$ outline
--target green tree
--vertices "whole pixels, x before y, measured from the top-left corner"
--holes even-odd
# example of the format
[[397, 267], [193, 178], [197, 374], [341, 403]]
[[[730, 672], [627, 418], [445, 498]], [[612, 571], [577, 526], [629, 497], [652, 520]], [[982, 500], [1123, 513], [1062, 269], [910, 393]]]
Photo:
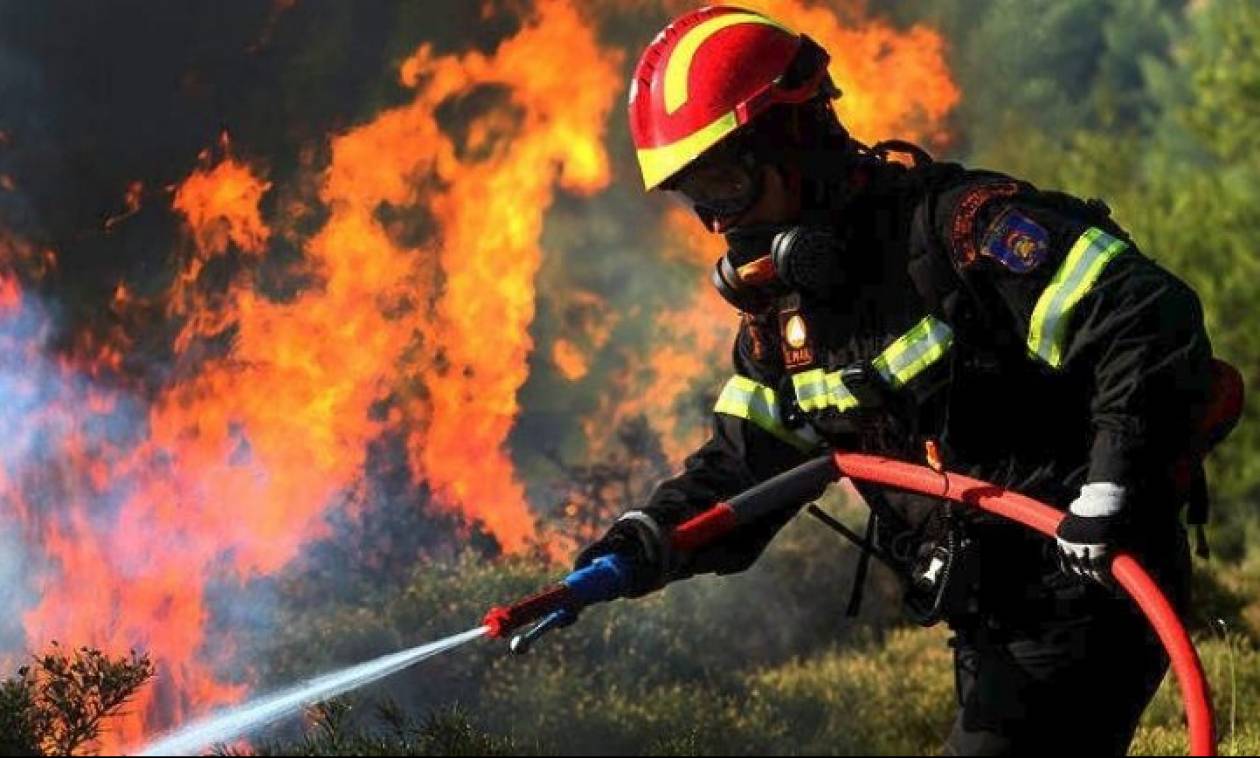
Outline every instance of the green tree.
[[[1093, 51], [1104, 63], [1128, 49], [1141, 60], [1125, 76], [1095, 77], [1083, 83], [1081, 95], [1096, 116], [1068, 119], [1073, 128], [1034, 119], [1007, 118], [1002, 131], [977, 131], [970, 162], [1023, 176], [1041, 186], [1105, 199], [1145, 252], [1189, 282], [1200, 295], [1216, 353], [1238, 367], [1246, 378], [1260, 375], [1260, 336], [1252, 326], [1260, 295], [1260, 127], [1260, 7], [1247, 0], [1215, 0], [1178, 14], [1164, 9], [1165, 42], [1134, 13], [1114, 14], [1104, 26], [1107, 53]], [[1248, 531], [1235, 528], [1260, 489], [1260, 436], [1256, 401], [1249, 401], [1242, 425], [1213, 458], [1212, 477], [1226, 529], [1217, 530], [1229, 553], [1242, 554]], [[1140, 118], [1128, 120], [1103, 116], [1107, 108], [1123, 114], [1125, 99], [1154, 106]], [[1114, 106], [1107, 95], [1117, 90], [1106, 82], [1125, 82], [1127, 90]], [[1122, 22], [1127, 18], [1148, 31], [1123, 31]], [[1148, 0], [1125, 1], [1116, 5], [1139, 6]]]
[[[1247, 378], [1260, 375], [1260, 336], [1254, 329], [1255, 310], [1260, 298], [1260, 105], [1260, 7], [1246, 0], [1215, 0], [1188, 14], [1189, 32], [1178, 48], [1175, 67], [1161, 70], [1155, 82], [1166, 103], [1158, 128], [1138, 155], [1139, 176], [1123, 195], [1122, 211], [1136, 216], [1135, 228], [1155, 255], [1189, 281], [1201, 295], [1217, 353], [1236, 364]], [[1218, 492], [1235, 503], [1252, 502], [1260, 489], [1260, 463], [1255, 458], [1260, 446], [1256, 401], [1250, 401], [1241, 427], [1220, 453], [1215, 472]]]
[[49, 651], [35, 659], [33, 665], [20, 668], [16, 676], [0, 681], [0, 754], [25, 755], [70, 755], [91, 746], [100, 735], [104, 721], [117, 713], [153, 675], [153, 666], [148, 657], [131, 652], [129, 656], [111, 657], [95, 649], [82, 647], [69, 654], [54, 642]]
[[1169, 58], [1185, 0], [945, 0], [925, 9], [921, 3], [898, 3], [891, 12], [903, 23], [926, 23], [940, 30], [949, 42], [949, 65], [964, 94], [954, 118], [961, 151], [974, 157], [1006, 142], [1010, 133], [1034, 131], [1058, 137], [1084, 129], [1133, 129], [1151, 122], [1159, 110], [1159, 96], [1147, 86], [1147, 68]]

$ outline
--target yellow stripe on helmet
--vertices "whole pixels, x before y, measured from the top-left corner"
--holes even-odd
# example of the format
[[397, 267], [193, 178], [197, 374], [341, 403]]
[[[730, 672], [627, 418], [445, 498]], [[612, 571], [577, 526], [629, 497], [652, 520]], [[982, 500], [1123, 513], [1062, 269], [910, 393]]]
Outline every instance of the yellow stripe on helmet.
[[789, 33], [793, 32], [777, 22], [764, 16], [752, 13], [727, 13], [707, 20], [686, 31], [671, 54], [666, 65], [664, 83], [664, 101], [667, 114], [672, 114], [685, 104], [688, 98], [689, 76], [693, 59], [701, 45], [719, 31], [735, 25], [748, 23], [765, 25], [775, 27]]
[[731, 111], [688, 136], [664, 146], [640, 149], [637, 154], [643, 175], [645, 188], [650, 191], [677, 172], [739, 126], [736, 111]]

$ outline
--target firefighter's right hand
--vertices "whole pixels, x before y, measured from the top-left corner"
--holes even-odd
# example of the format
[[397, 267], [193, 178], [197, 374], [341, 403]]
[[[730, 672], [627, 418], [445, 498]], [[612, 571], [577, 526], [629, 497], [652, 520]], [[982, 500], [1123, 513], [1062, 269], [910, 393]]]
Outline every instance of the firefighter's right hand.
[[616, 554], [626, 558], [630, 567], [630, 588], [625, 595], [629, 597], [639, 597], [663, 587], [667, 580], [668, 552], [663, 530], [650, 516], [642, 511], [629, 511], [617, 520], [605, 535], [579, 553], [575, 563], [575, 569], [581, 569], [602, 555]]

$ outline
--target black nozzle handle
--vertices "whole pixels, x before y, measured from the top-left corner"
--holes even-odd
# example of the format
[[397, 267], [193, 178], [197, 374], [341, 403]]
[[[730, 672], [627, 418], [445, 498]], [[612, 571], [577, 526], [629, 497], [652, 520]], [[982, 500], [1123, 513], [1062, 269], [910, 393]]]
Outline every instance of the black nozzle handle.
[[828, 454], [819, 457], [769, 479], [730, 499], [727, 503], [734, 512], [739, 523], [747, 523], [781, 509], [802, 504], [817, 497], [826, 486], [840, 478], [840, 471], [832, 455]]

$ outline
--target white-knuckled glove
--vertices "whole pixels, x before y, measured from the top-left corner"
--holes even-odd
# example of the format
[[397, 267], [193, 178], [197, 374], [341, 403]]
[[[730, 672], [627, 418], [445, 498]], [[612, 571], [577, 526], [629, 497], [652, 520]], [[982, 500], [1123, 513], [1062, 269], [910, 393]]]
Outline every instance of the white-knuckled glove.
[[1105, 585], [1110, 582], [1110, 562], [1117, 539], [1122, 535], [1127, 521], [1125, 487], [1109, 482], [1097, 482], [1084, 485], [1079, 496], [1071, 505], [1057, 532], [1057, 539], [1061, 569], [1067, 574], [1091, 579]]

